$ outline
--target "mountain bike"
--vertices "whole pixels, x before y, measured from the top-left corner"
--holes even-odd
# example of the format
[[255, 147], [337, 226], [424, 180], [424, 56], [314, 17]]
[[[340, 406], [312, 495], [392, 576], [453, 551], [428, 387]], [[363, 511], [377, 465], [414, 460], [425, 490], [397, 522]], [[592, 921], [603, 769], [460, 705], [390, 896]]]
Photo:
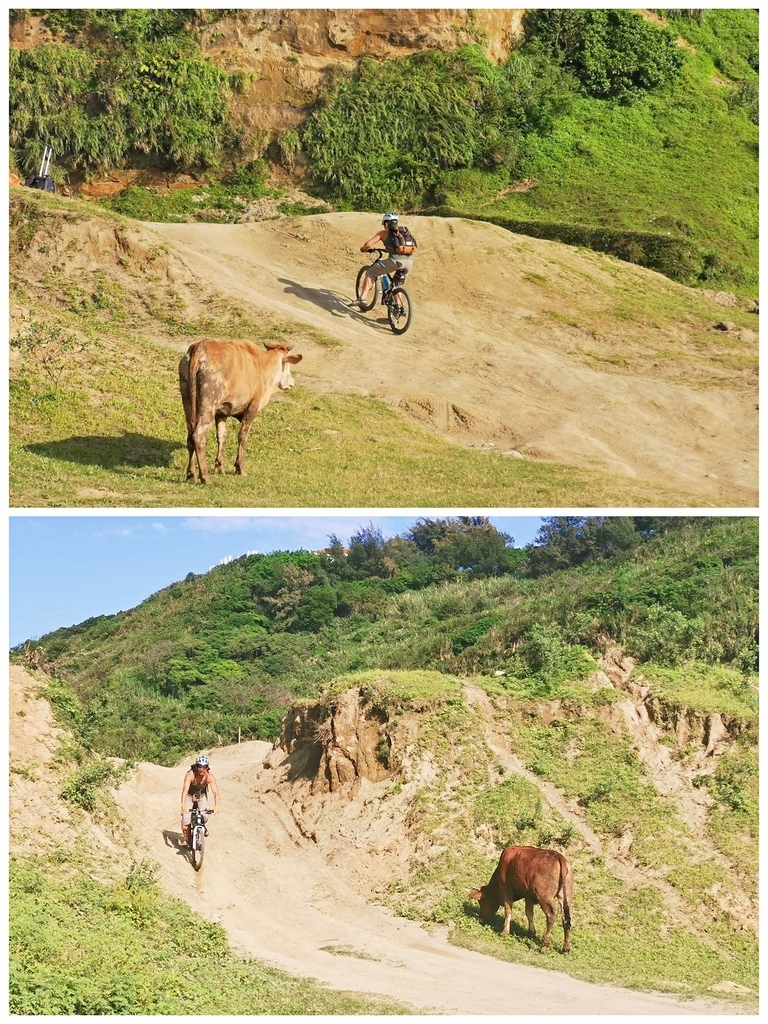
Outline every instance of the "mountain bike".
[[206, 826], [207, 818], [213, 811], [199, 808], [197, 801], [193, 801], [190, 817], [190, 840], [189, 847], [192, 864], [195, 870], [199, 871], [202, 865], [205, 851], [205, 839], [209, 833]]
[[[370, 311], [379, 300], [386, 307], [389, 324], [395, 334], [403, 334], [409, 328], [413, 314], [413, 305], [407, 290], [403, 287], [408, 272], [399, 268], [392, 277], [387, 273], [376, 278], [372, 296], [361, 310]], [[356, 281], [356, 297], [360, 300], [363, 284], [363, 280], [370, 267], [383, 262], [382, 257], [391, 255], [385, 250], [380, 248], [371, 250], [375, 257], [371, 265], [360, 269]]]

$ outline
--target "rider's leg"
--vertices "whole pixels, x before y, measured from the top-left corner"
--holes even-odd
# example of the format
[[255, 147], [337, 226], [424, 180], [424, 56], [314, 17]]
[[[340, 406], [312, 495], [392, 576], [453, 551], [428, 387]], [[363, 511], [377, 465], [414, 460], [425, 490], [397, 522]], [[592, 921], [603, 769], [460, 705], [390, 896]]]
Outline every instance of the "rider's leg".
[[181, 820], [182, 839], [188, 847], [191, 845], [191, 813], [189, 808], [186, 811], [182, 813]]
[[367, 304], [368, 298], [370, 294], [371, 290], [374, 286], [374, 279], [370, 273], [366, 273], [363, 279], [361, 294], [360, 298], [362, 303]]

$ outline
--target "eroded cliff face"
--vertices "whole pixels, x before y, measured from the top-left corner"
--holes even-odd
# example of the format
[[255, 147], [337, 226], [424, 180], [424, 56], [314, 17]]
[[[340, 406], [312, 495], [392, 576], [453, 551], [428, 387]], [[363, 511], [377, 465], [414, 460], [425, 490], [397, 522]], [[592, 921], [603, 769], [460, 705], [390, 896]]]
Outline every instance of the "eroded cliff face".
[[280, 737], [275, 745], [276, 763], [287, 754], [291, 757], [295, 773], [312, 778], [311, 793], [316, 794], [338, 792], [363, 779], [375, 783], [394, 776], [397, 760], [393, 755], [393, 737], [388, 715], [365, 698], [359, 690], [351, 689], [337, 696], [327, 708], [321, 705], [293, 709], [284, 720]]
[[496, 10], [409, 10], [405, 9], [353, 10], [241, 10], [205, 29], [199, 38], [204, 53], [230, 73], [241, 69], [254, 75], [234, 105], [237, 114], [247, 127], [268, 135], [295, 128], [304, 120], [308, 109], [326, 85], [332, 66], [353, 64], [362, 55], [386, 60], [429, 49], [451, 51], [464, 44], [479, 43], [490, 58], [501, 62], [508, 56], [521, 34], [524, 9]]
[[[203, 53], [230, 73], [243, 70], [252, 76], [235, 102], [236, 113], [248, 126], [268, 134], [294, 128], [303, 121], [307, 109], [321, 91], [333, 65], [350, 64], [363, 55], [386, 60], [429, 49], [451, 51], [464, 44], [479, 43], [489, 58], [500, 62], [508, 56], [521, 34], [524, 9], [441, 9], [387, 9], [332, 10], [252, 9], [236, 11], [199, 31], [198, 37]], [[28, 17], [16, 20], [10, 30], [11, 47], [28, 48], [54, 41], [41, 18], [31, 13]]]

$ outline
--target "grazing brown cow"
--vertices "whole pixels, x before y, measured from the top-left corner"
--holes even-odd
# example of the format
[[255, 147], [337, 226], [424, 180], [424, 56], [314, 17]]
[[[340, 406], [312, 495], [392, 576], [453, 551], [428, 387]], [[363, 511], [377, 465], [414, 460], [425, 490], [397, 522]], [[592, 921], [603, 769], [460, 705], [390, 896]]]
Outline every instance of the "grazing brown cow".
[[287, 390], [294, 385], [290, 366], [301, 361], [303, 355], [290, 353], [286, 346], [265, 344], [266, 352], [254, 343], [242, 340], [222, 341], [205, 339], [191, 345], [179, 364], [180, 387], [187, 425], [187, 444], [189, 459], [186, 478], [188, 482], [196, 483], [194, 460], [196, 456], [202, 483], [210, 483], [205, 452], [207, 435], [215, 421], [218, 444], [214, 472], [223, 473], [223, 456], [226, 437], [226, 420], [230, 415], [241, 421], [235, 469], [236, 474], [244, 475], [244, 449], [253, 419], [267, 404], [277, 389]]
[[490, 923], [500, 905], [504, 904], [505, 914], [503, 933], [509, 936], [513, 902], [524, 898], [530, 937], [535, 937], [534, 906], [538, 902], [546, 917], [546, 928], [542, 942], [542, 952], [549, 948], [551, 933], [556, 914], [554, 900], [561, 897], [564, 934], [563, 953], [570, 952], [571, 906], [573, 895], [573, 872], [566, 858], [556, 851], [524, 846], [509, 846], [503, 850], [498, 864], [488, 884], [472, 891], [469, 897], [480, 901], [480, 917], [484, 923]]

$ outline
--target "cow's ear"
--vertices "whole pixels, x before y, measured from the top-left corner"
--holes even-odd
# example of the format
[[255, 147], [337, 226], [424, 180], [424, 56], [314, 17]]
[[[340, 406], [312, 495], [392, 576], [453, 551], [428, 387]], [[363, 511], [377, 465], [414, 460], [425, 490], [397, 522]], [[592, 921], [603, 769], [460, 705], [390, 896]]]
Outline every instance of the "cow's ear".
[[482, 893], [481, 889], [475, 889], [469, 893], [468, 898], [472, 899], [481, 900], [482, 898]]
[[285, 357], [285, 361], [293, 364], [297, 364], [302, 360], [303, 356], [300, 354], [290, 354]]

